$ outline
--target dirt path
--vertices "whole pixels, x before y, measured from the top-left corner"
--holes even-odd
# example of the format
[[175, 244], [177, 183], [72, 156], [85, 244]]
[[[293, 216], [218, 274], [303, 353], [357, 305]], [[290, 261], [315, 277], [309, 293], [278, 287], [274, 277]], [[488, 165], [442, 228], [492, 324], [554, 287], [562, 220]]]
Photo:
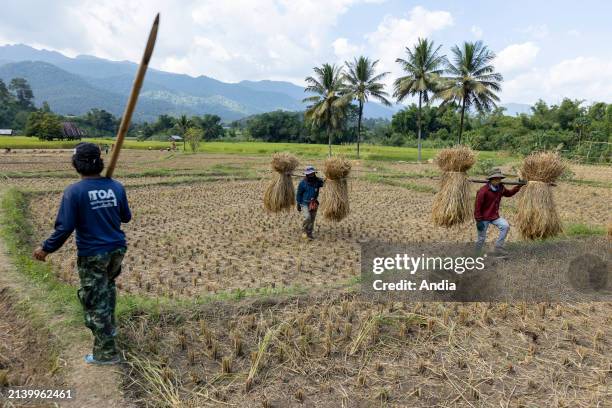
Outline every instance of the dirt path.
[[[61, 407], [95, 408], [134, 407], [123, 396], [123, 392], [120, 386], [120, 374], [116, 366], [90, 366], [84, 362], [83, 356], [91, 351], [91, 340], [83, 340], [84, 336], [79, 333], [68, 332], [69, 328], [56, 329], [63, 325], [56, 325], [51, 336], [63, 340], [62, 343], [69, 343], [60, 353], [60, 360], [63, 364], [62, 370], [65, 384], [60, 387], [73, 389], [76, 397], [71, 401], [62, 402]], [[10, 262], [4, 241], [0, 239], [0, 289], [7, 287], [19, 298], [27, 298], [33, 301], [40, 298], [40, 302], [34, 305], [44, 307], [44, 294], [41, 289], [29, 284]], [[54, 316], [54, 319], [66, 319], [66, 316]], [[84, 326], [75, 330], [88, 331]], [[3, 193], [0, 189], [0, 200], [1, 202]], [[3, 211], [0, 207], [0, 219]]]

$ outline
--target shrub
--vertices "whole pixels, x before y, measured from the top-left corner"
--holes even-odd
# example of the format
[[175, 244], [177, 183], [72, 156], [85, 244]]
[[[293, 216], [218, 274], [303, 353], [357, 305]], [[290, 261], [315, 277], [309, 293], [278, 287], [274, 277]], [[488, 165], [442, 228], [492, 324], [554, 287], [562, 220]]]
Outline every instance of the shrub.
[[202, 129], [194, 127], [190, 127], [185, 134], [185, 139], [189, 145], [192, 152], [197, 152], [201, 141], [203, 139], [204, 133]]
[[494, 168], [498, 167], [494, 159], [483, 159], [479, 160], [478, 160], [474, 167], [474, 171], [479, 175], [487, 175], [491, 173]]

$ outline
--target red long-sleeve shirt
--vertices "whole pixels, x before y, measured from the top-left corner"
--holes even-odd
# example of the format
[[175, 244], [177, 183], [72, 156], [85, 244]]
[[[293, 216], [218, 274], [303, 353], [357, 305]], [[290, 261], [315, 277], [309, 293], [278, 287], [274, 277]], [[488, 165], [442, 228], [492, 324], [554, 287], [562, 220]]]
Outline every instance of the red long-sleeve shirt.
[[497, 192], [492, 190], [489, 183], [480, 188], [477, 194], [476, 198], [474, 216], [477, 221], [492, 221], [499, 218], [499, 208], [502, 196], [509, 197], [513, 196], [520, 190], [521, 186], [518, 185], [511, 189], [506, 189], [504, 185], [500, 184], [497, 189]]

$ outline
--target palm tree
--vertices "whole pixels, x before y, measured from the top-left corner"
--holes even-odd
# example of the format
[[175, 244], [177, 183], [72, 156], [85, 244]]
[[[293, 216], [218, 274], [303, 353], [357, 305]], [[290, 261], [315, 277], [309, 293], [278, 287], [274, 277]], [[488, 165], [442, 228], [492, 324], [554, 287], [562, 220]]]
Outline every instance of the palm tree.
[[440, 46], [434, 48], [434, 42], [427, 39], [419, 38], [417, 42], [412, 49], [406, 46], [406, 52], [408, 56], [407, 60], [400, 58], [396, 59], [396, 62], [401, 64], [403, 69], [408, 75], [398, 78], [394, 83], [394, 96], [400, 102], [408, 96], [418, 95], [417, 127], [418, 151], [418, 161], [421, 162], [421, 149], [422, 129], [421, 116], [422, 102], [429, 103], [430, 97], [430, 93], [434, 94], [438, 89], [446, 60], [445, 55], [439, 55]]
[[317, 127], [324, 126], [328, 137], [329, 151], [329, 156], [331, 156], [331, 131], [341, 127], [344, 120], [346, 107], [350, 101], [346, 94], [344, 85], [342, 68], [335, 65], [326, 64], [314, 68], [315, 76], [310, 76], [305, 79], [307, 85], [304, 92], [311, 92], [317, 94], [306, 98], [302, 101], [312, 103], [308, 107], [305, 113], [305, 118]]
[[362, 56], [355, 58], [353, 62], [345, 62], [348, 70], [344, 77], [347, 84], [346, 89], [347, 93], [351, 95], [351, 99], [356, 99], [359, 105], [358, 110], [357, 155], [359, 159], [360, 149], [361, 125], [362, 121], [364, 104], [368, 101], [369, 97], [373, 97], [386, 106], [392, 105], [387, 99], [388, 95], [384, 90], [384, 84], [379, 82], [389, 74], [389, 72], [384, 72], [380, 74], [376, 75], [375, 70], [378, 60], [374, 61], [370, 61], [367, 57]]
[[453, 62], [448, 62], [446, 69], [448, 76], [447, 81], [438, 95], [444, 102], [457, 101], [461, 107], [461, 116], [458, 142], [460, 145], [463, 128], [465, 109], [474, 106], [479, 113], [490, 111], [500, 99], [496, 94], [501, 88], [502, 74], [495, 72], [494, 66], [490, 64], [495, 57], [494, 53], [480, 41], [476, 42], [464, 42], [461, 48], [457, 45], [452, 48]]
[[175, 125], [183, 138], [184, 145], [183, 147], [185, 151], [185, 136], [188, 129], [192, 126], [192, 122], [188, 119], [186, 115], [182, 115], [176, 120]]

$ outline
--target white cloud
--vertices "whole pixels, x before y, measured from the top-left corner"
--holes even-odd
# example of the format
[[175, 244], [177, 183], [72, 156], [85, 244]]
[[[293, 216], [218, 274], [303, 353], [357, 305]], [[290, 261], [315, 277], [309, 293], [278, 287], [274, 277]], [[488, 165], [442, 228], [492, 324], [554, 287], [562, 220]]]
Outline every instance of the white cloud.
[[182, 58], [170, 57], [165, 60], [164, 67], [194, 74], [204, 72], [208, 75], [224, 80], [257, 79], [269, 78], [286, 79], [301, 83], [306, 75], [310, 74], [311, 67], [332, 60], [341, 63], [360, 54], [369, 55], [381, 60], [379, 70], [400, 72], [394, 59], [404, 54], [404, 48], [413, 44], [418, 37], [424, 37], [453, 24], [452, 16], [447, 11], [430, 11], [422, 7], [415, 7], [408, 14], [407, 18], [385, 17], [375, 31], [365, 35], [365, 44], [356, 44], [344, 37], [330, 38], [339, 17], [353, 5], [360, 2], [378, 2], [382, 0], [306, 0], [299, 2], [288, 0], [263, 0], [256, 2], [245, 0], [237, 0], [230, 2], [208, 2], [194, 8], [191, 14], [196, 26], [206, 30], [206, 38], [222, 44], [226, 52], [220, 52], [216, 58], [195, 45], [187, 48]]
[[412, 9], [406, 18], [399, 18], [387, 15], [378, 26], [377, 30], [366, 35], [370, 48], [370, 54], [381, 60], [377, 69], [392, 72], [388, 77], [388, 85], [390, 86], [393, 79], [402, 74], [401, 67], [394, 61], [399, 57], [405, 57], [405, 48], [413, 46], [419, 37], [429, 37], [435, 32], [447, 28], [453, 24], [452, 15], [446, 11], [430, 11], [422, 7], [418, 6]]
[[71, 18], [65, 11], [78, 5], [78, 0], [65, 0], [62, 5], [54, 2], [42, 2], [34, 0], [11, 1], [2, 2], [2, 19], [0, 25], [0, 44], [16, 44], [20, 43], [35, 44], [37, 48], [43, 48], [57, 51], [78, 49], [76, 44], [81, 45], [80, 41], [84, 30], [80, 25], [71, 23]]
[[349, 43], [349, 41], [345, 38], [337, 38], [332, 44], [333, 49], [335, 54], [338, 58], [342, 64], [345, 60], [351, 59], [360, 51], [360, 47]]
[[478, 39], [482, 37], [483, 33], [483, 31], [481, 27], [474, 25], [473, 25], [470, 30], [473, 35]]
[[504, 83], [502, 97], [503, 101], [512, 101], [532, 103], [541, 97], [551, 102], [559, 102], [562, 98], [566, 97], [591, 101], [609, 101], [612, 94], [612, 59], [605, 59], [593, 57], [578, 57], [573, 59], [564, 60], [547, 68], [536, 68], [511, 78]]
[[[290, 0], [260, 0], [256, 2], [248, 0], [233, 0], [228, 2], [218, 1], [211, 1], [195, 6], [191, 15], [197, 30], [205, 31], [207, 38], [223, 45], [230, 55], [229, 59], [206, 55], [198, 47], [192, 46], [184, 50], [185, 69], [190, 73], [201, 72], [205, 69], [206, 74], [223, 80], [235, 81], [240, 79], [287, 78], [300, 83], [308, 75], [311, 67], [329, 59], [330, 55], [338, 57], [338, 53], [346, 55], [357, 50], [349, 43], [342, 40], [332, 43], [330, 37], [339, 17], [355, 4], [369, 0], [306, 0], [297, 2]], [[324, 44], [332, 44], [325, 48]]]
[[497, 70], [502, 73], [505, 73], [528, 67], [534, 62], [539, 52], [539, 47], [532, 42], [526, 42], [521, 44], [513, 44], [508, 46], [498, 53], [494, 63]]
[[548, 36], [549, 34], [549, 30], [547, 25], [546, 24], [543, 24], [539, 25], [531, 25], [521, 29], [519, 29], [519, 32], [521, 32], [530, 36], [536, 39], [542, 39]]
[[[374, 29], [363, 27], [364, 32], [372, 31], [359, 41], [340, 34], [339, 20], [350, 8], [360, 4], [380, 3], [385, 0], [233, 0], [229, 1], [207, 0], [183, 0], [179, 3], [162, 0], [66, 0], [50, 3], [22, 0], [18, 6], [16, 1], [3, 6], [3, 24], [0, 30], [0, 38], [10, 39], [14, 43], [38, 44], [40, 48], [67, 51], [71, 54], [92, 54], [103, 58], [138, 62], [155, 12], [161, 13], [160, 29], [155, 52], [151, 64], [155, 68], [197, 76], [204, 75], [226, 81], [269, 79], [288, 80], [301, 84], [313, 67], [327, 61], [343, 62], [361, 53], [380, 60], [379, 69], [399, 73], [395, 58], [405, 55], [404, 48], [413, 45], [419, 36], [424, 37], [453, 24], [452, 16], [447, 11], [433, 11], [414, 6], [405, 16], [386, 16]], [[31, 15], [23, 12], [25, 8], [32, 9]]]
[[82, 53], [92, 54], [99, 57], [117, 60], [124, 60], [139, 61], [156, 11], [160, 11], [162, 15], [154, 59], [154, 63], [158, 63], [158, 56], [162, 53], [164, 48], [162, 44], [174, 29], [169, 27], [168, 23], [175, 25], [180, 23], [178, 10], [173, 10], [161, 0], [151, 0], [146, 3], [142, 0], [125, 2], [108, 0], [84, 0], [70, 7], [66, 7], [64, 11], [73, 26], [78, 28], [81, 32], [78, 38], [73, 38], [74, 43], [79, 45]]
[[[549, 72], [550, 76], [549, 80], [552, 86], [582, 86], [588, 83], [593, 84], [609, 83], [612, 78], [612, 60], [606, 61], [598, 58], [590, 57], [579, 57], [569, 60], [565, 60], [552, 67]], [[610, 85], [606, 88], [610, 89]]]
[[575, 37], [579, 37], [581, 36], [581, 32], [579, 30], [575, 29], [572, 29], [567, 32], [567, 34], [570, 36]]
[[69, 54], [92, 54], [107, 59], [139, 61], [147, 34], [156, 11], [161, 13], [160, 29], [152, 66], [194, 75], [205, 75], [227, 81], [235, 81], [243, 79], [286, 79], [301, 82], [310, 72], [311, 67], [336, 57], [331, 42], [339, 35], [334, 33], [340, 17], [352, 7], [361, 3], [378, 3], [385, 0], [233, 0], [229, 1], [209, 0], [184, 0], [171, 2], [164, 0], [64, 0], [56, 2], [43, 2], [31, 0], [2, 4], [3, 18], [0, 37], [14, 43], [39, 44], [40, 48], [74, 51]]

